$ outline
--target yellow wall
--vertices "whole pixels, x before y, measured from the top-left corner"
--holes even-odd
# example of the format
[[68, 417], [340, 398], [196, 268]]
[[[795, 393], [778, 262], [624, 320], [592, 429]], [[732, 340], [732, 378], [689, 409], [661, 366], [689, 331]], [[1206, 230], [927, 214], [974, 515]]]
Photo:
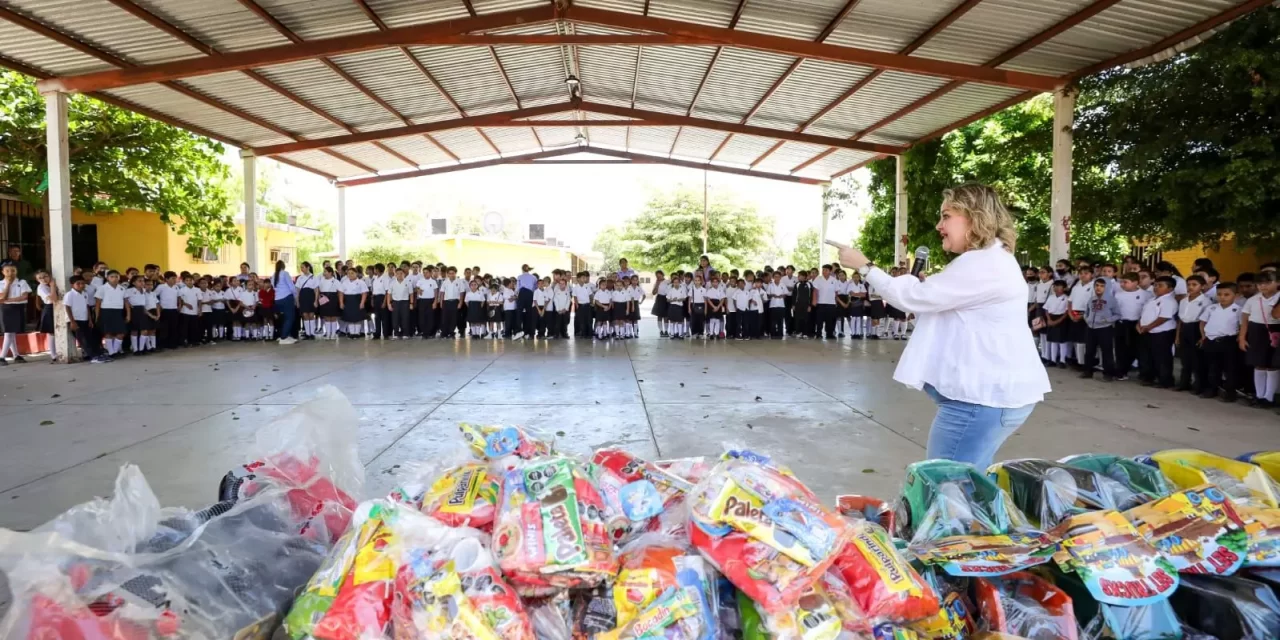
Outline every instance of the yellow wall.
[[[72, 224], [92, 224], [97, 225], [98, 259], [107, 263], [112, 268], [123, 272], [127, 267], [134, 266], [141, 270], [145, 264], [152, 263], [165, 267], [169, 259], [168, 236], [173, 235], [155, 213], [127, 210], [119, 214], [105, 214], [89, 215], [75, 210], [72, 214]], [[87, 268], [92, 265], [79, 265]]]
[[[167, 269], [179, 272], [185, 270], [203, 274], [228, 275], [239, 273], [239, 265], [247, 260], [247, 244], [228, 245], [219, 252], [219, 259], [216, 263], [197, 260], [186, 252], [186, 238], [171, 231], [168, 235], [168, 252], [170, 259]], [[258, 232], [257, 256], [258, 273], [270, 273], [274, 271], [274, 262], [269, 261], [272, 249], [288, 249], [291, 257], [287, 266], [290, 271], [296, 274], [299, 261], [297, 254], [298, 236], [295, 232], [259, 227]], [[237, 229], [243, 240], [245, 233], [243, 225], [237, 225]]]
[[480, 237], [448, 237], [428, 240], [427, 247], [435, 253], [439, 261], [458, 268], [459, 272], [468, 267], [477, 266], [494, 275], [513, 276], [519, 274], [523, 264], [529, 264], [535, 272], [548, 277], [553, 269], [571, 269], [573, 254], [566, 249], [541, 245], [503, 242]]
[[1204, 247], [1196, 247], [1191, 249], [1163, 252], [1163, 259], [1172, 263], [1185, 275], [1191, 274], [1194, 260], [1201, 257], [1206, 257], [1213, 261], [1215, 269], [1219, 272], [1222, 281], [1234, 281], [1240, 273], [1256, 270], [1259, 265], [1273, 259], [1260, 257], [1253, 248], [1237, 252], [1234, 238], [1223, 239], [1217, 251]]

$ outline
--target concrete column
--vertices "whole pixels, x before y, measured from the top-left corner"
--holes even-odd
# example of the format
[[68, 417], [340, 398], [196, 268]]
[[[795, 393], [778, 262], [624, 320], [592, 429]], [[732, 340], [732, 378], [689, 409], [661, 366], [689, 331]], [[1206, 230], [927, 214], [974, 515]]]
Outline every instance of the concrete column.
[[1070, 258], [1070, 227], [1072, 206], [1073, 154], [1073, 127], [1074, 111], [1077, 92], [1069, 88], [1055, 93], [1054, 109], [1052, 164], [1051, 219], [1049, 227], [1049, 255], [1051, 262]]
[[337, 185], [338, 211], [338, 220], [336, 244], [339, 260], [347, 260], [346, 223], [346, 196], [345, 198], [346, 187], [342, 185]]
[[[51, 247], [51, 276], [59, 291], [59, 299], [70, 289], [68, 282], [73, 270], [70, 179], [69, 170], [69, 155], [67, 94], [58, 92], [44, 94], [46, 109], [49, 220], [49, 240]], [[75, 344], [74, 335], [68, 328], [69, 317], [65, 306], [60, 301], [54, 305], [54, 316], [56, 349], [62, 362], [73, 362], [80, 359], [80, 353]]]
[[[819, 252], [819, 266], [826, 263], [827, 247], [826, 242], [829, 217], [830, 217], [826, 207], [826, 191], [831, 188], [829, 184], [823, 186], [823, 196], [820, 202], [820, 213], [821, 219], [820, 223]], [[799, 267], [809, 268], [816, 265], [796, 265], [798, 269]]]
[[258, 248], [256, 202], [256, 157], [252, 150], [245, 149], [240, 152], [243, 160], [244, 185], [243, 200], [245, 224], [245, 248], [246, 257], [245, 261], [249, 264], [251, 272], [258, 273]]
[[901, 265], [907, 256], [908, 228], [908, 204], [907, 187], [905, 175], [905, 161], [903, 155], [897, 155], [896, 160], [896, 176], [895, 180], [896, 200], [894, 235], [895, 241], [894, 266]]

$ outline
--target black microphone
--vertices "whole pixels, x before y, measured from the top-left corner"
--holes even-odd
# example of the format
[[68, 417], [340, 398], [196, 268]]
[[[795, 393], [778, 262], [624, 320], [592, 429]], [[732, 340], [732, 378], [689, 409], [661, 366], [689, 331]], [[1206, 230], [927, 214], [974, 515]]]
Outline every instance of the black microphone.
[[915, 252], [915, 259], [912, 267], [911, 274], [914, 277], [918, 277], [927, 265], [927, 262], [930, 251], [928, 247], [922, 245], [917, 248]]

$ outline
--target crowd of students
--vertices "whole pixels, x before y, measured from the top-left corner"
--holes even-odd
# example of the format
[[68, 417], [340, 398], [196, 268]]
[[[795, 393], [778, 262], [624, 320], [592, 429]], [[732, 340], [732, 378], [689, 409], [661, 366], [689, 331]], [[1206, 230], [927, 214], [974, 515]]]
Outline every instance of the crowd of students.
[[[1254, 407], [1272, 407], [1280, 380], [1280, 312], [1277, 306], [1277, 263], [1263, 264], [1258, 271], [1238, 274], [1234, 281], [1223, 281], [1210, 260], [1203, 258], [1196, 261], [1191, 275], [1184, 277], [1170, 262], [1160, 262], [1149, 270], [1130, 257], [1120, 266], [1079, 261], [1076, 267], [1062, 259], [1054, 267], [1027, 268], [1029, 320], [1047, 366], [1076, 367], [1084, 379], [1100, 373], [1104, 381], [1127, 380], [1135, 368], [1142, 384], [1233, 402], [1244, 395]], [[1175, 359], [1180, 366], [1175, 379]]]

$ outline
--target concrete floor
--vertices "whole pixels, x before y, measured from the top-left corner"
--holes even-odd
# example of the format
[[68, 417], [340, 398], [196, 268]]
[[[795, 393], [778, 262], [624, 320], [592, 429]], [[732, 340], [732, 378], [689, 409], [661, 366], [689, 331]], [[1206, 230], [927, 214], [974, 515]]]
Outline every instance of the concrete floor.
[[[848, 492], [895, 497], [905, 465], [921, 458], [934, 408], [926, 396], [890, 378], [904, 343], [891, 341], [765, 341], [745, 343], [660, 340], [649, 322], [645, 339], [613, 344], [583, 342], [420, 341], [218, 345], [101, 365], [50, 366], [44, 361], [0, 368], [0, 526], [28, 530], [76, 504], [109, 492], [120, 465], [138, 463], [164, 505], [204, 506], [214, 500], [219, 478], [242, 460], [257, 428], [306, 398], [318, 385], [336, 384], [358, 409], [360, 457], [367, 469], [366, 497], [385, 495], [404, 466], [462, 446], [455, 426], [461, 421], [519, 423], [563, 434], [559, 447], [582, 454], [600, 446], [620, 446], [652, 458], [717, 454], [725, 443], [774, 453], [825, 498]], [[1280, 446], [1280, 419], [1274, 413], [1121, 383], [1082, 381], [1065, 371], [1053, 370], [1054, 391], [1001, 450], [999, 457], [1051, 457], [1095, 450], [1129, 454], [1174, 447], [1199, 447], [1230, 455]]]

